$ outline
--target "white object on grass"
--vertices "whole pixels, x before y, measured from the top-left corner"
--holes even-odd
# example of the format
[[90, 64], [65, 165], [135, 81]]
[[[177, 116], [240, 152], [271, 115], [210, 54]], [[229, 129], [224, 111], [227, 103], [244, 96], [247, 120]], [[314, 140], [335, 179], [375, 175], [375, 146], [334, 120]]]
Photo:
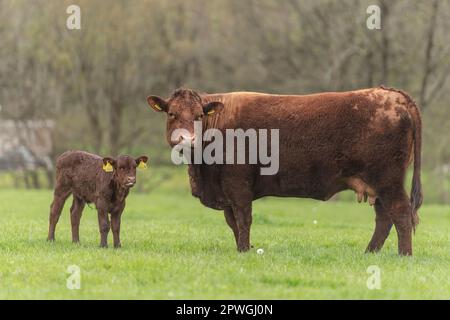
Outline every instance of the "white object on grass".
[[264, 254], [264, 250], [262, 248], [258, 248], [260, 249], [257, 249], [257, 254], [261, 255]]

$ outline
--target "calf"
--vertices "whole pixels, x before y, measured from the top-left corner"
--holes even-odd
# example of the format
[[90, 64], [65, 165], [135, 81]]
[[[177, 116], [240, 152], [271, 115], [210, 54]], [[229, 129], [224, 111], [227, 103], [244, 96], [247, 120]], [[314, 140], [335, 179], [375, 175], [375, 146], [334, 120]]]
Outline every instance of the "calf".
[[[421, 118], [419, 109], [410, 96], [400, 90], [381, 87], [347, 92], [335, 92], [306, 95], [280, 95], [245, 92], [237, 92], [217, 94], [199, 94], [191, 90], [179, 89], [167, 100], [154, 96], [147, 97], [148, 104], [157, 111], [167, 113], [166, 138], [171, 147], [180, 144], [202, 147], [202, 135], [213, 129], [221, 131], [223, 136], [228, 129], [271, 129], [279, 129], [279, 170], [274, 175], [262, 175], [260, 170], [266, 164], [189, 163], [189, 175], [192, 194], [208, 207], [224, 211], [226, 221], [233, 231], [238, 249], [246, 252], [250, 247], [250, 229], [252, 221], [252, 201], [267, 196], [296, 197], [326, 200], [341, 191], [349, 189], [356, 191], [358, 200], [367, 199], [374, 205], [376, 214], [374, 234], [367, 248], [369, 252], [380, 250], [394, 224], [397, 231], [399, 254], [412, 255], [412, 231], [418, 221], [417, 211], [422, 203], [422, 189], [420, 180], [421, 162]], [[414, 161], [411, 196], [407, 195], [404, 184], [407, 168]], [[195, 133], [196, 121], [201, 127], [201, 133]], [[184, 129], [184, 133], [175, 134], [177, 129]], [[235, 150], [227, 151], [233, 159]], [[204, 150], [210, 142], [203, 142]]]
[[108, 157], [103, 158], [96, 155], [81, 151], [67, 151], [58, 157], [56, 165], [56, 183], [53, 202], [50, 209], [48, 241], [55, 241], [55, 228], [66, 200], [72, 193], [73, 203], [71, 208], [72, 242], [79, 243], [79, 225], [82, 212], [86, 203], [94, 203], [98, 212], [99, 229], [101, 236], [100, 247], [107, 247], [107, 236], [110, 229], [109, 213], [111, 217], [111, 225], [114, 241], [114, 247], [120, 247], [120, 228], [121, 216], [125, 205], [125, 201], [130, 189], [136, 182], [136, 167], [146, 167], [148, 156], [141, 156], [135, 159], [127, 155], [122, 155], [115, 159]]

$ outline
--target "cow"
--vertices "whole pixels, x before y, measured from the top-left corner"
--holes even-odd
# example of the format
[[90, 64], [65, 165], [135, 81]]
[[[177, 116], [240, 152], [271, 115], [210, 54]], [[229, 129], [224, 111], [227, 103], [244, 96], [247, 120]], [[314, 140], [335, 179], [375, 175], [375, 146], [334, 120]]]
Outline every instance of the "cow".
[[[171, 147], [181, 144], [193, 145], [198, 138], [194, 131], [194, 121], [201, 121], [203, 131], [213, 128], [223, 131], [230, 128], [253, 129], [279, 129], [279, 171], [272, 175], [260, 175], [261, 164], [221, 164], [189, 163], [188, 170], [192, 194], [208, 207], [224, 211], [225, 219], [234, 234], [238, 251], [244, 252], [250, 249], [250, 229], [252, 221], [252, 201], [266, 196], [310, 198], [324, 201], [343, 190], [354, 190], [359, 201], [368, 199], [375, 209], [375, 230], [365, 252], [375, 252], [380, 251], [394, 224], [398, 237], [398, 254], [403, 255], [412, 255], [412, 233], [418, 222], [418, 211], [423, 199], [420, 175], [421, 167], [421, 115], [418, 107], [411, 97], [403, 91], [382, 86], [345, 92], [331, 92], [303, 95], [283, 95], [247, 92], [236, 92], [216, 94], [205, 94], [186, 89], [178, 89], [167, 99], [149, 95], [147, 102], [155, 111], [167, 113], [166, 139]], [[404, 182], [407, 168], [414, 161], [411, 193], [409, 198], [405, 190]], [[174, 129], [184, 129], [184, 134], [174, 135]]]
[[[53, 201], [50, 208], [48, 241], [55, 241], [55, 228], [66, 200], [72, 193], [73, 201], [70, 212], [72, 231], [72, 242], [79, 243], [79, 228], [81, 216], [86, 203], [94, 203], [98, 213], [99, 230], [101, 236], [100, 247], [107, 247], [107, 238], [109, 230], [112, 229], [114, 244], [115, 248], [121, 247], [120, 232], [121, 216], [123, 212], [127, 195], [136, 182], [136, 167], [146, 167], [148, 156], [141, 156], [136, 159], [127, 155], [121, 155], [116, 158], [104, 157], [82, 151], [66, 151], [57, 158], [56, 165], [56, 181]], [[110, 223], [108, 213], [111, 217]]]

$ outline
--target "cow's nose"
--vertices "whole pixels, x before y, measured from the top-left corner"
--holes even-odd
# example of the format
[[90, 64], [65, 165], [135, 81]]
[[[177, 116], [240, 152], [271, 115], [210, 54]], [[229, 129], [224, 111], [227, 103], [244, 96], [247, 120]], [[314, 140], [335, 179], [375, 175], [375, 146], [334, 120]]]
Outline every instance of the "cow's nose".
[[180, 142], [193, 145], [195, 142], [195, 137], [196, 139], [195, 135], [191, 136], [181, 135], [180, 138]]
[[132, 176], [128, 176], [130, 177], [127, 177], [127, 182], [130, 183], [135, 183], [136, 181], [136, 177]]

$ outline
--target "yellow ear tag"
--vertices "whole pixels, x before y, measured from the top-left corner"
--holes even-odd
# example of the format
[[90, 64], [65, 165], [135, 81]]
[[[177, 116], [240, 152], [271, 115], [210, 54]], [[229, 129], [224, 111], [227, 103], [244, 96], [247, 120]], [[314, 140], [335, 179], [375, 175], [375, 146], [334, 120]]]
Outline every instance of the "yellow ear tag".
[[157, 110], [162, 111], [162, 109], [158, 104], [154, 104], [154, 106]]
[[215, 113], [215, 110], [211, 110], [206, 114], [210, 115]]
[[147, 169], [147, 164], [142, 160], [141, 160], [138, 166], [139, 169]]
[[114, 170], [112, 165], [111, 165], [109, 161], [107, 161], [107, 163], [103, 165], [103, 170], [106, 172], [113, 172], [113, 170]]

